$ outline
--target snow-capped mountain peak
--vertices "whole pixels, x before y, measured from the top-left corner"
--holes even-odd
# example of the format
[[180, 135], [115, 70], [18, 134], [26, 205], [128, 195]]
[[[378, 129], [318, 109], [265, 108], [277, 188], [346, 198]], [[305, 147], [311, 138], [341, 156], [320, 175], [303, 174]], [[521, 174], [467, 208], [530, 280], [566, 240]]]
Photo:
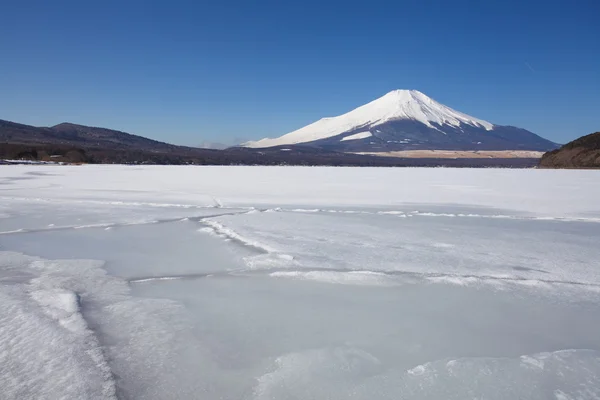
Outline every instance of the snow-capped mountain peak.
[[493, 124], [457, 111], [450, 108], [436, 101], [417, 90], [395, 90], [388, 93], [382, 97], [364, 106], [362, 106], [375, 113], [381, 112], [380, 117], [380, 123], [398, 119], [409, 119], [421, 122], [431, 128], [436, 128], [431, 124], [459, 126], [461, 123], [477, 127], [482, 127], [488, 130], [493, 130]]
[[422, 123], [429, 128], [439, 130], [438, 126], [445, 125], [459, 127], [463, 124], [492, 131], [494, 125], [486, 121], [478, 119], [452, 109], [430, 98], [417, 90], [394, 90], [375, 100], [337, 117], [324, 118], [303, 128], [274, 139], [264, 139], [254, 142], [245, 143], [244, 146], [258, 148], [312, 142], [332, 137], [361, 128], [366, 131], [372, 128], [390, 121], [401, 120], [410, 120]]

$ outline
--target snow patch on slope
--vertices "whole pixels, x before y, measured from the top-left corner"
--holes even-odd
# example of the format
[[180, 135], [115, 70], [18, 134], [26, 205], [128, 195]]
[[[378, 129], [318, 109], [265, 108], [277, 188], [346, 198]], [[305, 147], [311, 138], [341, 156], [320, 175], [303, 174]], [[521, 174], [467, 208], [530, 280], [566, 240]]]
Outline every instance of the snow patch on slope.
[[493, 124], [454, 110], [430, 98], [421, 92], [414, 90], [396, 90], [386, 94], [382, 97], [340, 116], [329, 118], [324, 118], [300, 129], [274, 139], [266, 138], [258, 141], [243, 143], [244, 147], [259, 148], [310, 142], [335, 136], [361, 127], [367, 129], [377, 126], [389, 121], [398, 120], [412, 120], [422, 123], [431, 128], [436, 129], [436, 125], [449, 125], [457, 128], [462, 124], [483, 128], [488, 131], [493, 129]]
[[361, 132], [342, 138], [341, 141], [345, 141], [362, 139], [367, 138], [372, 136], [371, 132], [367, 131], [365, 132]]

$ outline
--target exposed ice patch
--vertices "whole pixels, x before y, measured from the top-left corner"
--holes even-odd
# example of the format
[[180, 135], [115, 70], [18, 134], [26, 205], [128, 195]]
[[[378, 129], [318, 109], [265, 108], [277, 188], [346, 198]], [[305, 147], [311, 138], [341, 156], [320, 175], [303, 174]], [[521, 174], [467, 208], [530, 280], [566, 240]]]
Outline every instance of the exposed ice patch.
[[265, 213], [269, 213], [278, 212], [282, 210], [281, 208], [277, 207], [275, 208], [271, 208], [264, 210]]
[[456, 285], [461, 286], [467, 286], [483, 282], [482, 280], [475, 277], [448, 276], [433, 276], [426, 279], [429, 281], [435, 283], [444, 283]]
[[558, 389], [554, 391], [554, 395], [556, 399], [557, 400], [574, 400], [574, 398], [566, 394], [566, 393], [559, 389]]
[[61, 289], [41, 290], [33, 289], [30, 294], [33, 299], [39, 304], [47, 315], [56, 320], [63, 326], [73, 332], [83, 332], [87, 328], [85, 322], [79, 312], [79, 297], [73, 292]]
[[[290, 399], [351, 398], [363, 400], [408, 398], [413, 399], [510, 399], [516, 398], [531, 399], [546, 399], [551, 392], [557, 400], [586, 399], [596, 399], [600, 394], [600, 379], [596, 373], [600, 367], [600, 357], [596, 351], [582, 350], [559, 351], [545, 355], [549, 365], [545, 368], [533, 368], [528, 364], [523, 364], [519, 358], [488, 358], [478, 357], [428, 362], [406, 370], [382, 369], [379, 360], [363, 350], [355, 348], [331, 348], [287, 354], [277, 358], [271, 371], [264, 374], [258, 379], [251, 398], [256, 400], [273, 399]], [[525, 356], [537, 360], [538, 355]]]
[[523, 220], [542, 221], [553, 221], [576, 222], [581, 222], [600, 223], [600, 218], [592, 217], [570, 217], [548, 216], [533, 216], [511, 215], [497, 214], [453, 213], [441, 213], [427, 212], [413, 211], [410, 215], [428, 217], [447, 217], [452, 218], [456, 217], [463, 218], [480, 218], [503, 219]]
[[13, 230], [0, 232], [0, 235], [8, 234], [21, 233], [26, 231], [23, 229], [15, 229], [17, 230]]
[[327, 283], [356, 285], [381, 286], [395, 285], [397, 283], [387, 278], [385, 274], [379, 273], [372, 271], [302, 271], [297, 270], [293, 271], [276, 271], [269, 274], [271, 277], [280, 278], [293, 278]]
[[447, 249], [455, 247], [455, 245], [447, 243], [434, 243], [433, 242], [432, 247], [441, 248]]
[[308, 213], [338, 213], [345, 214], [390, 215], [401, 217], [409, 217], [413, 216], [426, 217], [466, 218], [478, 218], [501, 219], [521, 220], [542, 221], [584, 222], [595, 223], [600, 223], [600, 218], [596, 217], [583, 217], [547, 216], [519, 215], [505, 214], [489, 214], [467, 213], [446, 213], [423, 211], [414, 210], [410, 211], [395, 210], [375, 211], [352, 209], [321, 209], [313, 208], [309, 209], [301, 208], [295, 208], [291, 209], [276, 207], [278, 208], [267, 209], [262, 212], [285, 212]]
[[521, 360], [522, 364], [536, 368], [543, 369], [544, 367], [544, 363], [543, 358], [546, 358], [544, 357], [535, 357], [524, 355], [525, 356], [521, 356]]
[[406, 372], [410, 375], [412, 375], [416, 376], [423, 375], [426, 371], [426, 366], [422, 365], [419, 365], [409, 370]]
[[[244, 261], [250, 271], [260, 270], [281, 269], [285, 269], [295, 267], [299, 265], [292, 255], [276, 253], [266, 253], [268, 254], [263, 254], [244, 257]], [[242, 274], [244, 271], [240, 271]]]
[[301, 352], [285, 354], [276, 358], [270, 371], [259, 377], [253, 391], [252, 399], [257, 400], [280, 399], [319, 399], [330, 398], [336, 392], [341, 396], [350, 387], [354, 387], [357, 379], [377, 373], [380, 369], [381, 362], [372, 355], [357, 348], [346, 346], [332, 348], [308, 350]]
[[553, 287], [550, 283], [539, 280], [531, 279], [518, 279], [513, 282], [519, 285], [534, 288], [546, 289], [550, 289]]
[[136, 279], [132, 279], [128, 282], [133, 283], [140, 283], [151, 282], [160, 281], [179, 280], [185, 278], [181, 276], [164, 276], [162, 277], [152, 277]]

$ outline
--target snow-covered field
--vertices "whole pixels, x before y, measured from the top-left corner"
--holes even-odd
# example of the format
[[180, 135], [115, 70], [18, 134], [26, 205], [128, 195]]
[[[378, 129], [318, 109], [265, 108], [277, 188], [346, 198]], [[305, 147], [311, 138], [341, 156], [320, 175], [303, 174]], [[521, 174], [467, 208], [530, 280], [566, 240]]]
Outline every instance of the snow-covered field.
[[598, 171], [233, 167], [41, 166], [0, 166], [0, 399], [440, 399], [600, 399], [600, 175]]

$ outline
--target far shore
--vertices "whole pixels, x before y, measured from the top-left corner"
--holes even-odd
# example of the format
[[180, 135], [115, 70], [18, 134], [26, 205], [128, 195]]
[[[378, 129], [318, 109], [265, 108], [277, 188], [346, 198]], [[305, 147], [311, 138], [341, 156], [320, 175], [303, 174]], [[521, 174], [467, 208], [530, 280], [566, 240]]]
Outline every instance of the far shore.
[[359, 152], [354, 154], [379, 156], [386, 157], [413, 158], [449, 158], [456, 159], [465, 158], [469, 159], [482, 158], [503, 159], [522, 158], [541, 158], [544, 152], [536, 151], [513, 150], [495, 151], [469, 151], [447, 150], [406, 150], [404, 151], [378, 152]]

